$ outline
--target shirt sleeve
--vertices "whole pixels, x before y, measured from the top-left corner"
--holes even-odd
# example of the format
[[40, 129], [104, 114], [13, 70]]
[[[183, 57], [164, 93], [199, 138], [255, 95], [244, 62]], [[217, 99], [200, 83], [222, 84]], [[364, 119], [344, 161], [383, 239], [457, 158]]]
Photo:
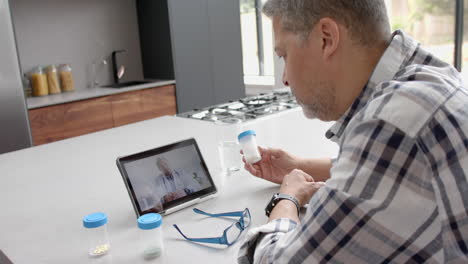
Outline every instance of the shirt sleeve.
[[335, 191], [326, 187], [322, 187], [313, 197], [310, 202], [305, 216], [301, 219], [301, 223], [297, 223], [290, 219], [286, 218], [276, 219], [264, 225], [251, 229], [244, 238], [238, 256], [238, 263], [244, 264], [257, 263], [301, 263], [305, 262], [312, 263], [318, 262], [319, 258], [316, 258], [310, 249], [319, 245], [319, 243], [324, 241], [323, 233], [315, 220], [319, 217], [321, 222], [328, 218], [331, 212], [325, 212], [329, 209], [332, 210], [335, 206], [324, 204], [330, 201], [328, 197], [337, 195]]
[[305, 215], [295, 227], [285, 219], [276, 220], [250, 231], [241, 247], [238, 263], [365, 263], [400, 262], [419, 262], [431, 261], [437, 246], [437, 233], [433, 233], [437, 208], [426, 192], [419, 186], [413, 183], [425, 185], [424, 177], [430, 174], [415, 141], [398, 128], [381, 120], [369, 120], [356, 126], [343, 136], [347, 137], [331, 170], [331, 178], [311, 199]]
[[251, 229], [246, 235], [244, 244], [241, 246], [238, 259], [238, 263], [245, 264], [262, 262], [260, 258], [266, 258], [259, 254], [256, 255], [256, 259], [254, 262], [254, 256], [255, 251], [262, 252], [267, 252], [269, 245], [276, 242], [280, 238], [289, 232], [295, 229], [297, 225], [296, 222], [287, 218], [282, 218], [271, 221], [267, 224], [262, 226]]

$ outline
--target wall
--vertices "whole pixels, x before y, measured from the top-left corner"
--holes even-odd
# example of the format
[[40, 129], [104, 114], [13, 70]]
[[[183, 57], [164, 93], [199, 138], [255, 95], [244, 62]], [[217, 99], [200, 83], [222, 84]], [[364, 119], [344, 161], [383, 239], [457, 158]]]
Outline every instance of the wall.
[[42, 65], [68, 63], [72, 65], [76, 89], [86, 89], [91, 79], [90, 72], [92, 62], [106, 57], [108, 64], [102, 68], [99, 77], [101, 84], [107, 84], [112, 82], [112, 76], [110, 55], [113, 50], [122, 49], [127, 49], [127, 53], [118, 55], [119, 64], [124, 64], [126, 69], [123, 81], [143, 78], [135, 0], [21, 0], [10, 0], [21, 67], [23, 72], [27, 72], [37, 65]]

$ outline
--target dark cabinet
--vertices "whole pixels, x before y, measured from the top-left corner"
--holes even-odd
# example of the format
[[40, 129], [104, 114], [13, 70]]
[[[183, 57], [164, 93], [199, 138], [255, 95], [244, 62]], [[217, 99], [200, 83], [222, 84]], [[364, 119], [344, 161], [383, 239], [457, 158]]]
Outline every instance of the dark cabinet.
[[[137, 0], [137, 6], [144, 75], [145, 78], [156, 78], [175, 79], [177, 83], [177, 100], [178, 112], [183, 112], [241, 98], [245, 96], [245, 89], [243, 79], [239, 1], [201, 0], [164, 0], [160, 1], [146, 0]], [[168, 65], [173, 66], [169, 70]]]

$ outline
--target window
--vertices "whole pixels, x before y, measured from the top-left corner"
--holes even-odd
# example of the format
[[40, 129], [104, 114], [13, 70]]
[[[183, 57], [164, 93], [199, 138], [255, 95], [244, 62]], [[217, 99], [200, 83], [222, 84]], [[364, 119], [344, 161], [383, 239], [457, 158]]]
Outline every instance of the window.
[[464, 17], [468, 17], [467, 8], [468, 0], [386, 0], [392, 30], [401, 28], [412, 36], [437, 57], [447, 62], [452, 64], [461, 72], [463, 77], [468, 81], [468, 42], [463, 40], [468, 40], [468, 29], [466, 19], [464, 22]]
[[242, 37], [243, 60], [244, 76], [267, 76], [271, 77], [274, 75], [273, 56], [273, 42], [272, 23], [270, 19], [261, 13], [263, 3], [267, 0], [240, 0], [241, 27]]
[[402, 29], [424, 45], [425, 48], [441, 59], [449, 63], [454, 63], [454, 55], [455, 45], [454, 41], [455, 17], [455, 0], [386, 0], [392, 30]]
[[[441, 59], [452, 64], [461, 72], [463, 77], [468, 81], [468, 21], [463, 17], [468, 18], [468, 0], [385, 0], [387, 7], [392, 30], [402, 29], [423, 44], [425, 48]], [[244, 76], [274, 76], [273, 47], [273, 38], [271, 21], [261, 13], [262, 4], [267, 0], [240, 0], [241, 22], [243, 57]]]

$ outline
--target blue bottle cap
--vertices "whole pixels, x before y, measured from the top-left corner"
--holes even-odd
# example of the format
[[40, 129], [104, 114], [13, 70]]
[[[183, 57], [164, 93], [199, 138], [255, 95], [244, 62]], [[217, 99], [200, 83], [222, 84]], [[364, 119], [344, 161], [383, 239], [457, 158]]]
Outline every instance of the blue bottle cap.
[[255, 131], [251, 130], [246, 130], [248, 131], [245, 131], [239, 134], [238, 136], [238, 140], [239, 140], [244, 137], [249, 135], [253, 135], [256, 136], [256, 135]]
[[96, 228], [105, 225], [108, 221], [107, 215], [105, 213], [97, 212], [98, 213], [93, 213], [85, 216], [83, 219], [83, 226], [86, 228]]
[[140, 229], [147, 230], [153, 229], [158, 227], [161, 226], [162, 222], [162, 218], [160, 214], [154, 213], [149, 213], [139, 217], [137, 223], [138, 221], [138, 226]]

